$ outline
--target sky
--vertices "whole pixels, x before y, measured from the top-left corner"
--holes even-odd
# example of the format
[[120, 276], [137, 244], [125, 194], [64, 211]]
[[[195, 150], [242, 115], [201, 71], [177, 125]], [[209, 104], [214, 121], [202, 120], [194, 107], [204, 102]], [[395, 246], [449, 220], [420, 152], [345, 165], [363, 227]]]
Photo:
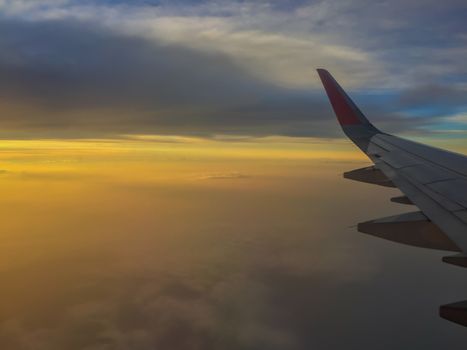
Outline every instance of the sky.
[[467, 340], [466, 329], [438, 318], [439, 305], [467, 299], [467, 281], [464, 270], [441, 263], [443, 253], [394, 244], [358, 233], [356, 223], [414, 210], [389, 201], [399, 191], [343, 180], [342, 172], [370, 165], [367, 159], [346, 139], [339, 128], [315, 70], [319, 67], [328, 69], [380, 130], [466, 154], [467, 150], [467, 34], [465, 1], [359, 0], [284, 1], [0, 0], [0, 281], [0, 348], [8, 350], [85, 350], [330, 349], [457, 348]]
[[464, 1], [345, 1], [145, 1], [1, 0], [0, 5], [0, 29], [3, 34], [0, 43], [0, 128], [4, 137], [36, 138], [62, 138], [113, 137], [123, 134], [162, 134], [210, 137], [214, 135], [341, 137], [314, 70], [319, 67], [328, 68], [381, 129], [408, 135], [465, 139], [467, 74], [465, 66], [466, 44], [465, 18], [467, 9]]

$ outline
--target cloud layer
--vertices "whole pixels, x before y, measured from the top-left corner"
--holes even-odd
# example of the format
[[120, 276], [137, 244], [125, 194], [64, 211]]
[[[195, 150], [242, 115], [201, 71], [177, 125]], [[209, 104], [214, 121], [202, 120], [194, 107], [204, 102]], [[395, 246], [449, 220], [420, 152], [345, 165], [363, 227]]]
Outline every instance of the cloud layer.
[[115, 135], [128, 133], [191, 134], [207, 136], [229, 134], [257, 136], [274, 135], [334, 137], [340, 135], [314, 70], [318, 66], [328, 67], [369, 114], [389, 131], [425, 132], [445, 118], [465, 112], [466, 73], [464, 65], [466, 35], [460, 14], [466, 6], [453, 0], [451, 6], [440, 7], [436, 2], [423, 3], [423, 8], [415, 2], [368, 2], [364, 0], [343, 3], [339, 1], [235, 2], [213, 1], [192, 2], [56, 1], [5, 1], [0, 1], [0, 30], [4, 33], [0, 41], [0, 126], [6, 135], [32, 132], [44, 136], [78, 137], [82, 135]]
[[[25, 177], [6, 174], [0, 183], [3, 224], [0, 264], [2, 283], [0, 303], [0, 348], [16, 350], [169, 350], [356, 349], [436, 349], [454, 347], [465, 340], [465, 329], [440, 319], [436, 310], [440, 304], [466, 299], [465, 271], [440, 263], [441, 253], [400, 245], [359, 234], [350, 226], [369, 219], [394, 214], [405, 210], [386, 200], [395, 194], [393, 189], [369, 188], [364, 184], [349, 185], [339, 174], [350, 167], [364, 166], [362, 162], [348, 163], [310, 160], [231, 160], [224, 165], [193, 155], [191, 165], [184, 172], [195, 173], [202, 169], [212, 174], [221, 168], [252, 176], [239, 180], [221, 175], [206, 181], [186, 176], [173, 181], [154, 181], [154, 172], [174, 178], [180, 171], [162, 155], [142, 164], [136, 161], [78, 162], [66, 165], [65, 169], [85, 176], [56, 178], [56, 167], [47, 163], [40, 176], [28, 172]], [[16, 157], [3, 164], [38, 167], [45, 163], [35, 159], [19, 161]]]

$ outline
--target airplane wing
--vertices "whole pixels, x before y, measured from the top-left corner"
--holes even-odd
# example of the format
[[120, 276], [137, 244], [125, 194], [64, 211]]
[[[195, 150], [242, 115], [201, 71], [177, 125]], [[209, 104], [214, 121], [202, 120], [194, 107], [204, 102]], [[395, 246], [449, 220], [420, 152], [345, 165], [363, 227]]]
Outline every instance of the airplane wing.
[[375, 165], [343, 173], [345, 178], [379, 185], [399, 188], [404, 195], [390, 199], [394, 202], [416, 206], [419, 210], [403, 214], [369, 221], [358, 224], [358, 231], [401, 243], [420, 247], [458, 252], [457, 254], [443, 257], [444, 262], [467, 268], [467, 156], [439, 149], [403, 139], [383, 132], [374, 127], [335, 80], [328, 71], [321, 69], [317, 70], [338, 120], [344, 132], [370, 159]]

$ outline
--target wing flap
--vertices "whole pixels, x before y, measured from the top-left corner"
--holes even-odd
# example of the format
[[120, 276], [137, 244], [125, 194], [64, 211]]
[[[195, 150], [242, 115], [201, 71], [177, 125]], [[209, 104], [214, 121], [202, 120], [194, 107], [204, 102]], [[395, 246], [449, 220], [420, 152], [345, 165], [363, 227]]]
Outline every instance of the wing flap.
[[455, 211], [454, 214], [461, 220], [466, 223], [467, 223], [467, 210], [464, 209], [464, 210]]
[[407, 140], [380, 132], [373, 140], [378, 145], [382, 141], [398, 149], [403, 150], [409, 154], [413, 154], [423, 159], [429, 163], [432, 163], [449, 170], [455, 172], [458, 176], [467, 177], [467, 163], [466, 156], [461, 154], [440, 149], [430, 146]]
[[398, 150], [397, 151], [393, 151], [387, 152], [383, 157], [382, 155], [381, 160], [388, 164], [392, 167], [397, 169], [415, 165], [422, 164], [422, 162], [416, 158]]
[[419, 182], [424, 185], [429, 184], [434, 182], [450, 180], [456, 178], [450, 173], [436, 168], [430, 165], [424, 164], [417, 164], [417, 165], [404, 168], [400, 170], [404, 175], [410, 178], [415, 181]]
[[459, 179], [449, 179], [451, 180], [437, 182], [433, 183], [427, 185], [428, 187], [441, 195], [454, 201], [463, 207], [467, 209], [467, 180]]

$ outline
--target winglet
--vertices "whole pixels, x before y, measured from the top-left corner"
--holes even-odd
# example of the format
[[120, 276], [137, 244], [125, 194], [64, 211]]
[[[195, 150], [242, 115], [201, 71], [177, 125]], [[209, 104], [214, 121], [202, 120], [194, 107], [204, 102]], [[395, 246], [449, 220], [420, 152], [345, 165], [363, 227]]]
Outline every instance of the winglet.
[[362, 151], [366, 152], [369, 141], [375, 134], [382, 133], [378, 129], [373, 126], [350, 98], [327, 70], [323, 69], [316, 69], [319, 75], [327, 94], [333, 109], [340, 124], [344, 132]]
[[327, 70], [323, 69], [317, 69], [317, 71], [327, 94], [334, 111], [339, 121], [342, 126], [351, 125], [371, 125], [364, 115]]

